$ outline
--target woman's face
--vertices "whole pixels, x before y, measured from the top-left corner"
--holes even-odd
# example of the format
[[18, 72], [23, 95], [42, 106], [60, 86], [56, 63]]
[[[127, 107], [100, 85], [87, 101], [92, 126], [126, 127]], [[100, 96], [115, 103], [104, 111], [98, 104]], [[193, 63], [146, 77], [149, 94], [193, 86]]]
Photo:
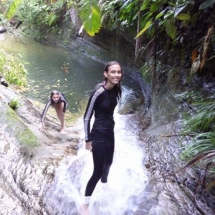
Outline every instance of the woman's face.
[[52, 100], [56, 103], [58, 102], [60, 98], [59, 94], [55, 94], [52, 96]]
[[120, 65], [116, 64], [115, 65], [111, 65], [108, 69], [108, 71], [104, 71], [104, 75], [107, 79], [107, 82], [112, 85], [115, 85], [119, 83], [122, 77], [122, 71]]

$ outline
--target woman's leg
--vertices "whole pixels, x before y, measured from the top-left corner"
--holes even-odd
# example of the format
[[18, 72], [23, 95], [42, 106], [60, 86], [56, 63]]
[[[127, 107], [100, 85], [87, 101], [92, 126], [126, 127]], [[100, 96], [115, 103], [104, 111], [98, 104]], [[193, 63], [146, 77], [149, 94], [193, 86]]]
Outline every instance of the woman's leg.
[[56, 104], [54, 105], [56, 112], [61, 124], [61, 131], [63, 131], [65, 127], [65, 122], [64, 117], [65, 113], [63, 112], [64, 108], [64, 104], [62, 101], [60, 104]]
[[108, 138], [107, 142], [106, 143], [106, 147], [104, 160], [103, 167], [103, 171], [102, 175], [101, 180], [102, 183], [106, 183], [107, 181], [108, 176], [111, 164], [112, 164], [114, 152], [115, 141], [114, 138], [114, 133], [111, 133]]
[[94, 167], [93, 173], [90, 179], [87, 184], [85, 194], [85, 196], [91, 196], [94, 190], [97, 183], [101, 177], [103, 172], [103, 168], [105, 153], [105, 146], [104, 142], [93, 142], [92, 145], [92, 151]]

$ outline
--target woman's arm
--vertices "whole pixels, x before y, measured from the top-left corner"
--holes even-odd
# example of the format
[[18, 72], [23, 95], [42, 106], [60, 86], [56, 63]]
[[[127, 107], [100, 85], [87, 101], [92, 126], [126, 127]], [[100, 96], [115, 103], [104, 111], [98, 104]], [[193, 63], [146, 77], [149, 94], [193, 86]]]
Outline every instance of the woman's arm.
[[88, 101], [88, 103], [85, 111], [84, 118], [84, 127], [85, 137], [85, 141], [87, 142], [91, 141], [90, 132], [90, 122], [94, 112], [94, 108], [95, 100], [93, 99], [93, 95], [91, 95]]
[[88, 141], [90, 142], [86, 142], [85, 148], [88, 150], [92, 151], [92, 141]]
[[91, 131], [90, 127], [90, 123], [92, 116], [93, 115], [96, 104], [96, 102], [99, 96], [104, 90], [104, 89], [101, 85], [101, 87], [93, 92], [90, 97], [88, 101], [87, 107], [84, 115], [84, 124], [85, 140], [86, 142], [90, 142], [91, 140], [90, 129]]
[[46, 114], [50, 105], [51, 105], [51, 99], [49, 99], [44, 109], [42, 114], [41, 121], [39, 128], [41, 130], [43, 130], [44, 123]]
[[64, 103], [63, 112], [65, 112], [68, 105], [67, 99], [66, 99], [62, 93], [61, 92], [61, 96], [60, 101]]

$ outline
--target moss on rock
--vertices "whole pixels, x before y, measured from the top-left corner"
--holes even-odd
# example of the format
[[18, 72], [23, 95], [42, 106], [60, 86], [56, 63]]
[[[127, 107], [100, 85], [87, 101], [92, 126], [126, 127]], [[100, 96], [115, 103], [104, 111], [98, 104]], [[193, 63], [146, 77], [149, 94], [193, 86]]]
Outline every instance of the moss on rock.
[[12, 136], [21, 144], [23, 144], [30, 147], [37, 146], [39, 143], [38, 139], [24, 123], [16, 113], [10, 107], [3, 103], [1, 103], [2, 115], [0, 118], [3, 118], [3, 123], [6, 130], [9, 131]]

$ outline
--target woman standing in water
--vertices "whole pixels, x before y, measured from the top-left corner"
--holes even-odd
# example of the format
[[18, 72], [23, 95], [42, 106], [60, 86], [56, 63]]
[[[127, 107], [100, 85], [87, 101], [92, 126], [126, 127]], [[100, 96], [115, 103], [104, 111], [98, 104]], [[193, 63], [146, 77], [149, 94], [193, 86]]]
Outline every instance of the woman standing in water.
[[[114, 151], [114, 125], [115, 123], [113, 118], [114, 110], [120, 97], [122, 92], [120, 82], [123, 76], [121, 67], [118, 62], [114, 61], [110, 61], [105, 67], [104, 72], [105, 79], [103, 83], [97, 85], [94, 90], [89, 99], [88, 103], [84, 117], [84, 127], [85, 133], [86, 149], [92, 151], [94, 167], [93, 173], [87, 184], [85, 192], [85, 203], [86, 207], [89, 203], [89, 200], [94, 190], [97, 183], [101, 178], [101, 183], [106, 183], [107, 181], [109, 170], [112, 163]], [[90, 121], [93, 113], [95, 117], [95, 120], [91, 132], [90, 129]]]
[[60, 132], [63, 133], [64, 133], [65, 123], [64, 117], [67, 105], [67, 101], [62, 93], [59, 92], [55, 90], [51, 92], [50, 97], [50, 98], [47, 103], [44, 109], [42, 114], [41, 123], [39, 128], [42, 132], [43, 131], [44, 123], [46, 114], [48, 110], [48, 109], [51, 105], [55, 108], [56, 112], [61, 124], [61, 128]]

